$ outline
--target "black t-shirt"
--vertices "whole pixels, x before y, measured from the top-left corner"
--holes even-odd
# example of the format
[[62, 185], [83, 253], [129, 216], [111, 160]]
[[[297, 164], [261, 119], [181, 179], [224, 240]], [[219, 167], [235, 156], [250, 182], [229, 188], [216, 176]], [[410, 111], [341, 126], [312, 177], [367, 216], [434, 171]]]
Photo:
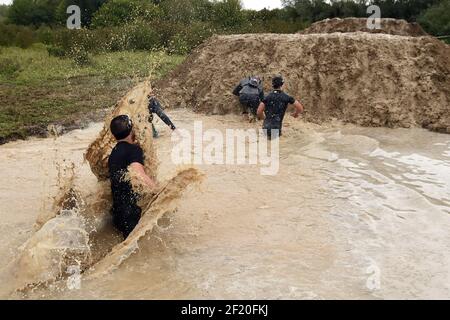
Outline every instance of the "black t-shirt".
[[284, 118], [287, 108], [289, 104], [295, 104], [295, 99], [287, 94], [280, 90], [274, 90], [264, 98], [263, 102], [265, 105], [265, 113], [267, 122], [282, 122]]
[[137, 205], [138, 197], [133, 191], [130, 182], [124, 179], [128, 171], [128, 167], [133, 163], [139, 163], [144, 165], [144, 156], [143, 151], [139, 146], [127, 143], [128, 142], [119, 142], [113, 150], [109, 158], [109, 170], [114, 203], [114, 208], [124, 208]]

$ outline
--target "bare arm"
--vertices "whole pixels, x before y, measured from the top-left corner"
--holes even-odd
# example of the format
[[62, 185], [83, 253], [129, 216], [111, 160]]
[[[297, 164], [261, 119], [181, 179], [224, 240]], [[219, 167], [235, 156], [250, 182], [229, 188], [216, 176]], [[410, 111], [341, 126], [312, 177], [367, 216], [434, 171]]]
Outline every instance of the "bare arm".
[[298, 118], [299, 115], [304, 112], [304, 108], [302, 104], [297, 100], [296, 100], [294, 104], [295, 109], [296, 109], [294, 113], [293, 112], [293, 117], [296, 118]]
[[130, 165], [130, 166], [134, 171], [138, 173], [140, 177], [147, 186], [153, 190], [154, 188], [155, 190], [157, 186], [155, 182], [146, 174], [144, 166], [141, 163], [135, 162]]
[[263, 120], [264, 118], [265, 105], [262, 101], [259, 106], [257, 111], [257, 115], [260, 120]]

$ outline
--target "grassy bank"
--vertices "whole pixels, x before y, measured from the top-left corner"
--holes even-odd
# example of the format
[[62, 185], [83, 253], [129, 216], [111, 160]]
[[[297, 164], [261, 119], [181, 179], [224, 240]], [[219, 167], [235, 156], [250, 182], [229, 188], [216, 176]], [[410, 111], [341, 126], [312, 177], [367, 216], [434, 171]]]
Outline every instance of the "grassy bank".
[[38, 44], [29, 49], [11, 48], [0, 48], [0, 143], [33, 135], [41, 135], [45, 134], [50, 124], [59, 124], [65, 127], [79, 127], [101, 114], [101, 110], [111, 106], [131, 87], [149, 75], [153, 78], [161, 77], [184, 60], [182, 56], [170, 56], [161, 52], [119, 52], [100, 54], [91, 57], [89, 62], [82, 66], [77, 65], [72, 59], [49, 56], [45, 47]]

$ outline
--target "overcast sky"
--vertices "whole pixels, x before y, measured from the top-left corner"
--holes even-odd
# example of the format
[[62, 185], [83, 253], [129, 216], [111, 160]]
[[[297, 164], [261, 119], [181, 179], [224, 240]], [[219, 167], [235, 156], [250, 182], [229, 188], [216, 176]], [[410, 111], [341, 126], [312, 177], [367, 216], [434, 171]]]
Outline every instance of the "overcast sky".
[[[281, 6], [281, 0], [242, 0], [243, 3], [245, 8], [250, 9], [254, 9], [259, 10], [265, 8], [271, 9], [276, 8], [280, 8]], [[1, 5], [2, 4], [9, 4], [13, 1], [11, 0], [0, 0]]]
[[245, 8], [250, 9], [260, 10], [264, 8], [272, 9], [277, 8], [281, 8], [281, 0], [242, 0], [243, 3]]

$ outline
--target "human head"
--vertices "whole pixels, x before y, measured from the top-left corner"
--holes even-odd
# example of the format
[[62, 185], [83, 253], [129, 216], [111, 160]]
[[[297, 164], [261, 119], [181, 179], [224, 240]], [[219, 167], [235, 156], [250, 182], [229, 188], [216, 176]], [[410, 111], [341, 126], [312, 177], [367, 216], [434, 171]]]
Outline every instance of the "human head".
[[280, 89], [284, 84], [284, 80], [282, 76], [280, 75], [278, 75], [273, 78], [272, 83], [274, 89]]
[[133, 124], [129, 116], [125, 115], [120, 115], [112, 120], [110, 127], [111, 132], [116, 139], [117, 140], [123, 140], [127, 138], [132, 133], [133, 125]]

